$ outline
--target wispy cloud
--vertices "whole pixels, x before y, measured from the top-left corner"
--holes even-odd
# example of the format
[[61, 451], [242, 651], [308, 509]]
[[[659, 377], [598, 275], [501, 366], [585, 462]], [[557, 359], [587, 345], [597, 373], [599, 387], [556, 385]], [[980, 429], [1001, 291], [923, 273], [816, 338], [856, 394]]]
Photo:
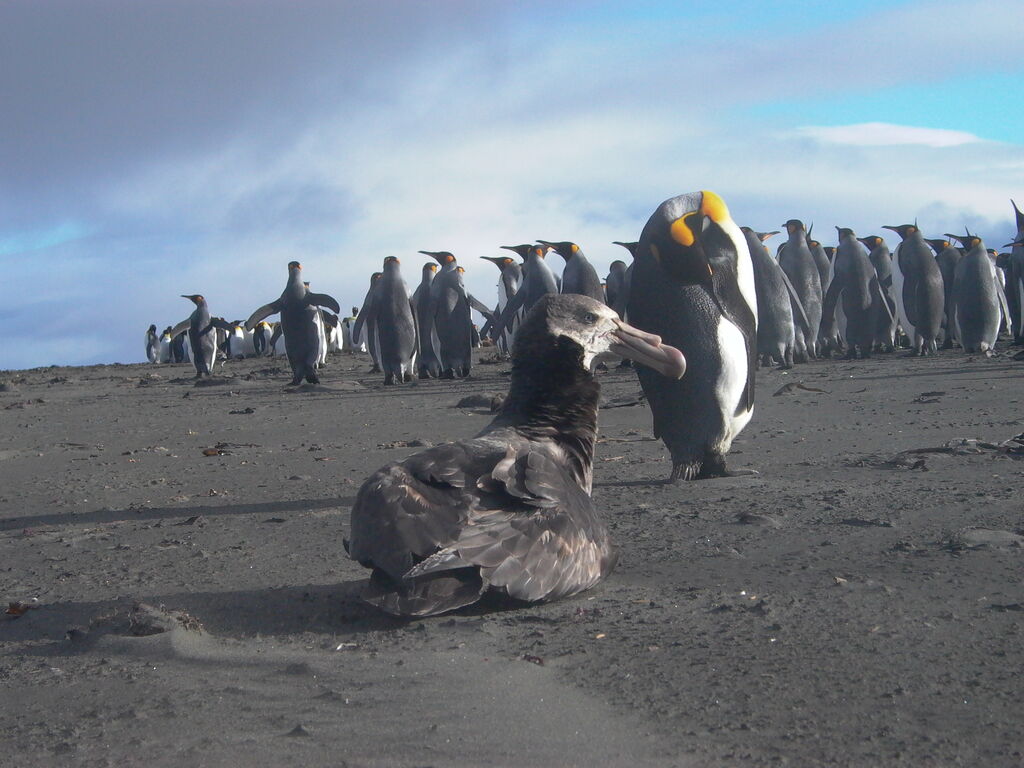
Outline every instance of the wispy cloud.
[[967, 132], [943, 129], [926, 128], [878, 122], [856, 124], [839, 126], [803, 126], [796, 129], [797, 135], [804, 136], [826, 143], [859, 146], [885, 146], [916, 145], [939, 148], [956, 146], [982, 141], [979, 137]]

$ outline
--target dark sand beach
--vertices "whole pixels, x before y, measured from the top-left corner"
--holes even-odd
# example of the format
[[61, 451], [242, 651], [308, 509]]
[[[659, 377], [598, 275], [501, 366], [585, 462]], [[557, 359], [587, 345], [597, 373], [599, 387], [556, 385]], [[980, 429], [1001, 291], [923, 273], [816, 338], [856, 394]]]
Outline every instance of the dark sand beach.
[[364, 357], [333, 356], [321, 384], [288, 391], [284, 360], [231, 361], [211, 380], [195, 385], [189, 365], [119, 365], [4, 372], [0, 394], [0, 600], [18, 605], [0, 618], [0, 765], [7, 766], [699, 766], [1012, 766], [1024, 764], [1024, 498], [1024, 457], [1003, 442], [1024, 432], [1024, 362], [949, 352], [925, 359], [893, 355], [759, 372], [755, 416], [734, 447], [730, 465], [759, 469], [760, 475], [664, 486], [670, 467], [631, 370], [601, 373], [604, 397], [593, 495], [623, 550], [619, 567], [603, 585], [570, 600], [516, 609], [491, 604], [420, 622], [387, 618], [355, 598], [365, 573], [343, 550], [354, 494], [374, 469], [428, 445], [472, 435], [491, 419], [486, 407], [456, 405], [464, 396], [501, 394], [507, 387], [507, 364], [477, 364], [470, 379], [385, 388]]

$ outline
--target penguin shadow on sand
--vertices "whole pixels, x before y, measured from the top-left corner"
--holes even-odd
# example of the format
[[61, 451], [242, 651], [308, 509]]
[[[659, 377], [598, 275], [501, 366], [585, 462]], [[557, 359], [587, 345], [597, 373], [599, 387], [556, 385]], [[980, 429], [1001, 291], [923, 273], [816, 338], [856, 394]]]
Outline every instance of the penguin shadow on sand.
[[[282, 390], [282, 394], [348, 394], [353, 391], [353, 387], [337, 386], [330, 386], [318, 383], [314, 384], [308, 382], [304, 382], [298, 385], [286, 384]], [[362, 386], [357, 389], [361, 390]]]
[[862, 374], [857, 377], [859, 381], [879, 381], [925, 377], [947, 377], [954, 378], [958, 381], [988, 381], [994, 373], [1007, 372], [1018, 372], [1020, 367], [1007, 358], [987, 358], [979, 354], [975, 359], [980, 363], [980, 367], [969, 367], [961, 365], [955, 367], [939, 369], [928, 369], [918, 372], [908, 372], [902, 369], [894, 373], [874, 372]]

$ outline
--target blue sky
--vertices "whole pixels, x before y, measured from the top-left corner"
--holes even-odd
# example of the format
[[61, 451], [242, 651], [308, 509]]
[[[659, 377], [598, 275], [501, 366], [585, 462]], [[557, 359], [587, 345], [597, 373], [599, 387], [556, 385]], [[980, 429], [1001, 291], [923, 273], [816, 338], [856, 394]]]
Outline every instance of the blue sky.
[[668, 196], [707, 187], [723, 195], [738, 223], [773, 230], [791, 216], [814, 222], [826, 241], [836, 224], [867, 234], [916, 218], [928, 233], [974, 229], [998, 248], [1013, 234], [1011, 196], [1024, 205], [1024, 63], [1019, 46], [1024, 2], [586, 2], [296, 2], [256, 0], [41, 0], [0, 4], [0, 258], [6, 261], [0, 299], [0, 368], [142, 361], [142, 333], [151, 322], [163, 327], [186, 317], [190, 304], [178, 295], [202, 292], [216, 314], [236, 319], [281, 293], [289, 260], [300, 259], [316, 289], [334, 294], [345, 308], [361, 301], [369, 275], [387, 255], [399, 255], [411, 290], [423, 262], [416, 250], [452, 250], [466, 268], [469, 288], [489, 304], [497, 273], [477, 257], [498, 254], [497, 246], [541, 238], [576, 240], [601, 272], [625, 253], [610, 241], [634, 239], [655, 207]]

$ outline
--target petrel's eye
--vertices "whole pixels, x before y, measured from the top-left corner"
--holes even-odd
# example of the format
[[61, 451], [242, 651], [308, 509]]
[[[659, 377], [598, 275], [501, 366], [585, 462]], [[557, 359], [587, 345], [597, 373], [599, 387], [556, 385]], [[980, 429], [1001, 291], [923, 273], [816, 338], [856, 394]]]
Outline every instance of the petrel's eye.
[[589, 312], [585, 314], [584, 319], [587, 323], [593, 324], [597, 322], [598, 318], [595, 314]]

